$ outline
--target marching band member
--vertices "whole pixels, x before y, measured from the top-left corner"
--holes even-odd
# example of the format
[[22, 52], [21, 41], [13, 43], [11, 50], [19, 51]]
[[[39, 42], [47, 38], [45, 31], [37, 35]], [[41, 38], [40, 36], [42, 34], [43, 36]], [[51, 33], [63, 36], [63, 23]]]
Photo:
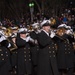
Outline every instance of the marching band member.
[[1, 31], [0, 36], [0, 74], [3, 75], [10, 75], [11, 65], [10, 56], [10, 52], [8, 48], [9, 46], [10, 48], [10, 45], [6, 38], [5, 37], [2, 33]]
[[56, 50], [56, 45], [52, 39], [51, 38], [49, 34], [50, 32], [50, 28], [51, 30], [50, 25], [50, 21], [49, 20], [45, 20], [41, 23], [42, 27], [42, 31], [38, 34], [38, 41], [39, 47], [38, 60], [38, 68], [37, 75], [59, 75], [57, 64], [56, 56], [56, 52], [57, 48]]
[[17, 74], [17, 49], [16, 42], [17, 32], [16, 34], [12, 34], [12, 35], [13, 36], [9, 37], [9, 41], [11, 45], [9, 48], [11, 53], [11, 58], [12, 70], [13, 75], [14, 73]]
[[27, 36], [27, 30], [26, 32], [25, 28], [21, 28], [20, 30], [19, 28], [19, 32], [16, 39], [16, 44], [18, 48], [17, 51], [17, 67], [18, 75], [26, 75], [24, 74], [29, 75], [33, 74], [32, 73], [32, 66], [31, 53], [29, 41], [35, 41], [29, 37], [31, 36]]
[[34, 32], [33, 30], [30, 34], [31, 38], [35, 40], [35, 42], [33, 43], [31, 43], [31, 50], [32, 58], [33, 68], [34, 70], [33, 71], [34, 75], [37, 75], [37, 68], [38, 56], [38, 52], [39, 48], [37, 40], [37, 36], [40, 32], [39, 27], [39, 23], [36, 23], [32, 24], [32, 26], [34, 30]]
[[60, 74], [61, 75], [67, 74], [68, 75], [73, 75], [74, 61], [74, 51], [72, 46], [68, 38], [68, 34], [67, 36], [66, 31], [67, 31], [64, 25], [60, 25], [57, 30], [56, 35], [57, 38], [55, 40], [57, 43], [58, 48], [57, 51], [57, 59], [58, 67]]

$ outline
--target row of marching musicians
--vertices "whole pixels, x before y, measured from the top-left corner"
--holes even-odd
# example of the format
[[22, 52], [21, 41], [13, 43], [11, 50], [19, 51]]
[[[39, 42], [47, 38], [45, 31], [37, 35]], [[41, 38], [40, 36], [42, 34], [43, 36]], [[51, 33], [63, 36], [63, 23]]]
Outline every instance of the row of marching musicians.
[[62, 25], [58, 26], [58, 28], [57, 30], [53, 30], [51, 29], [49, 20], [46, 20], [41, 23], [41, 30], [38, 30], [36, 25], [37, 25], [37, 23], [32, 25], [35, 27], [33, 31], [29, 33], [28, 34], [27, 29], [23, 28], [19, 29], [18, 34], [17, 32], [17, 36], [14, 31], [14, 33], [15, 34], [10, 37], [8, 37], [8, 38], [4, 36], [2, 31], [0, 31], [0, 74], [3, 75], [11, 75], [11, 70], [16, 70], [15, 73], [17, 75], [61, 75], [65, 74], [69, 75], [73, 75], [74, 67], [75, 60], [74, 59], [75, 55], [74, 54], [74, 34], [72, 32], [71, 28], [68, 26], [64, 24], [60, 24]]

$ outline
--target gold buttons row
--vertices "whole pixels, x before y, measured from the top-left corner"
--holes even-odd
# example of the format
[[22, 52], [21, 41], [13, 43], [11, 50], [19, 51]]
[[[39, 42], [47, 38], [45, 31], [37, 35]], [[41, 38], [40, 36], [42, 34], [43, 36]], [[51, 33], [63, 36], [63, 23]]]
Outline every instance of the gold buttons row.
[[[51, 47], [54, 49], [56, 47]], [[50, 46], [49, 49], [51, 48]]]
[[[23, 52], [26, 53], [26, 51]], [[27, 52], [30, 53], [30, 52], [31, 51]]]
[[51, 51], [53, 52], [49, 51], [49, 53], [55, 53], [55, 51]]
[[[30, 49], [30, 48], [31, 47], [27, 48]], [[26, 49], [25, 47], [24, 49]]]
[[56, 57], [56, 55], [50, 55], [50, 57]]
[[72, 52], [65, 52], [65, 54], [70, 54]]
[[[23, 60], [28, 61], [26, 59]], [[31, 61], [31, 59], [28, 60]]]

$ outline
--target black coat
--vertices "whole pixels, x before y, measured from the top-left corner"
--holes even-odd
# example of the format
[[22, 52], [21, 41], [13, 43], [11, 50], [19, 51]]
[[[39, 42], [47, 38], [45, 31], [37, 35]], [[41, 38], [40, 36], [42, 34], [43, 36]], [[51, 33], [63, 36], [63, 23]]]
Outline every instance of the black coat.
[[38, 75], [59, 75], [58, 72], [57, 64], [56, 57], [56, 46], [55, 48], [56, 45], [47, 34], [43, 31], [40, 31], [42, 32], [38, 34], [38, 41], [40, 49], [39, 48], [38, 61]]
[[17, 66], [17, 47], [15, 43], [13, 42], [11, 37], [10, 36], [9, 41], [11, 45], [10, 49], [11, 55], [11, 59], [12, 67], [15, 68], [13, 67]]
[[9, 71], [13, 68], [11, 66], [10, 53], [9, 49], [6, 47], [8, 44], [9, 43], [5, 40], [1, 42], [0, 51], [0, 75], [10, 75], [10, 72]]
[[[31, 44], [31, 49], [32, 61], [32, 62], [35, 67], [37, 65], [38, 53], [39, 48], [38, 44], [32, 43]], [[37, 37], [38, 33], [37, 35], [34, 31], [30, 33], [31, 38], [35, 40], [37, 40]]]
[[58, 68], [61, 69], [67, 69], [75, 67], [74, 66], [74, 52], [72, 44], [72, 40], [74, 40], [70, 38], [70, 40], [68, 37], [64, 37], [64, 36], [60, 38], [57, 38], [56, 36], [57, 46], [58, 44], [57, 56]]
[[17, 59], [18, 57], [17, 61], [18, 73], [18, 75], [25, 74], [31, 74], [32, 70], [32, 66], [31, 55], [29, 43], [28, 43], [24, 40], [19, 37], [17, 37], [16, 40], [16, 44], [18, 48], [17, 51], [18, 49], [17, 54]]

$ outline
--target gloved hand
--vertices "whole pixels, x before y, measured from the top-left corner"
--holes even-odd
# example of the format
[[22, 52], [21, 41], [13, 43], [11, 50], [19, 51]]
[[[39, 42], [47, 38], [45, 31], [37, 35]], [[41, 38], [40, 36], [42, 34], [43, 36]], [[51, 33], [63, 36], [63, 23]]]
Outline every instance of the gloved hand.
[[53, 33], [52, 31], [50, 36], [52, 39], [55, 35], [54, 31]]
[[30, 36], [26, 37], [26, 42], [29, 42], [30, 38]]
[[26, 42], [30, 42], [29, 41], [33, 43], [35, 41], [29, 36], [27, 37], [26, 38]]

